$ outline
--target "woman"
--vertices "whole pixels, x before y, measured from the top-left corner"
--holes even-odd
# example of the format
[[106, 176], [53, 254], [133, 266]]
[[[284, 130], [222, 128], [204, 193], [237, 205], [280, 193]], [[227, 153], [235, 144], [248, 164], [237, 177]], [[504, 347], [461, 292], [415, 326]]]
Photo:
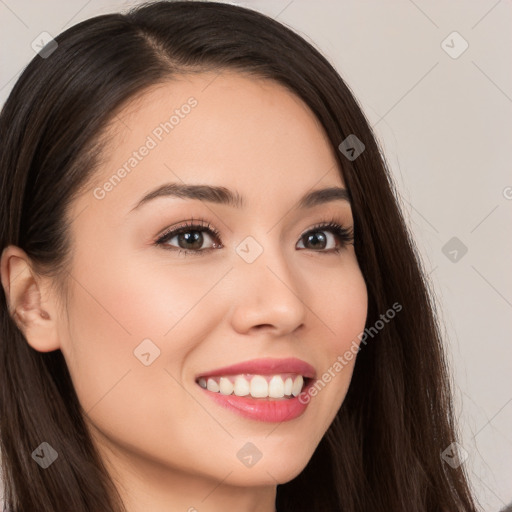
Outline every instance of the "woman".
[[128, 13], [100, 16], [69, 28], [28, 65], [5, 104], [0, 118], [2, 218], [1, 444], [6, 505], [16, 511], [258, 511], [476, 511], [462, 464], [446, 464], [443, 454], [457, 446], [448, 375], [434, 308], [417, 254], [402, 217], [385, 163], [360, 107], [336, 71], [309, 43], [276, 21], [249, 9], [211, 2], [155, 2]]

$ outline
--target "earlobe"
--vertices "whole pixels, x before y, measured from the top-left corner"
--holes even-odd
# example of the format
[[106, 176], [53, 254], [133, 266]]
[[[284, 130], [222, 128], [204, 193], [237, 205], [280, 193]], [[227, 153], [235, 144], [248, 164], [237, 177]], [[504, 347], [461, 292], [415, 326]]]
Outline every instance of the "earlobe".
[[9, 246], [3, 250], [0, 264], [1, 280], [6, 296], [10, 314], [27, 341], [36, 350], [42, 352], [49, 352], [60, 348], [57, 332], [57, 310], [51, 301], [45, 299], [45, 280], [35, 273], [30, 263], [30, 259], [22, 249], [14, 246]]

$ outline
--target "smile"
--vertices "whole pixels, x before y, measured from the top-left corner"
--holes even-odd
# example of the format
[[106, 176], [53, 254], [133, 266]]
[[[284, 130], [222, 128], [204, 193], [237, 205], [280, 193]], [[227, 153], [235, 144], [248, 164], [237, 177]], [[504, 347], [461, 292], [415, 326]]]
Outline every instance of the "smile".
[[267, 375], [261, 375], [241, 374], [237, 375], [203, 378], [198, 379], [198, 383], [202, 388], [215, 393], [219, 393], [223, 395], [249, 396], [253, 398], [288, 398], [298, 396], [307, 380], [301, 375], [290, 373], [285, 374]]

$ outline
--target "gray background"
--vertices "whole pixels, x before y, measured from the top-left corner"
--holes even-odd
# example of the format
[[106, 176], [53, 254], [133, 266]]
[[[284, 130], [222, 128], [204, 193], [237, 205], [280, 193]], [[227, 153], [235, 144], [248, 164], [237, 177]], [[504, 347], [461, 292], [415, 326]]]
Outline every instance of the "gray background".
[[[512, 354], [511, 340], [512, 275], [510, 271], [512, 199], [511, 153], [512, 103], [511, 42], [512, 0], [459, 1], [423, 0], [363, 1], [249, 0], [231, 3], [255, 8], [285, 23], [315, 45], [330, 60], [354, 92], [369, 119], [384, 150], [401, 196], [402, 206], [430, 276], [439, 303], [453, 376], [462, 447], [468, 454], [465, 463], [483, 511], [496, 512], [512, 501]], [[35, 54], [30, 44], [44, 31], [54, 35], [85, 18], [126, 8], [139, 2], [67, 0], [28, 1], [0, 0], [0, 105], [5, 100], [21, 70]], [[459, 55], [467, 41], [468, 48]]]

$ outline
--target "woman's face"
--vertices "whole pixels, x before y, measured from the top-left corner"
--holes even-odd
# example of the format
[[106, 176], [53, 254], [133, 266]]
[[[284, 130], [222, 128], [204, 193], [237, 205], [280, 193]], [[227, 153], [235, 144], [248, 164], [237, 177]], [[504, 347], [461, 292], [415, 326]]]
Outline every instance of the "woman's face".
[[[212, 481], [239, 486], [266, 486], [289, 481], [302, 471], [339, 409], [349, 386], [355, 358], [334, 372], [338, 358], [357, 343], [367, 315], [367, 291], [352, 245], [330, 227], [311, 230], [317, 225], [333, 221], [348, 229], [354, 227], [350, 204], [341, 196], [301, 205], [303, 196], [324, 188], [344, 188], [335, 156], [317, 119], [301, 101], [278, 84], [226, 72], [219, 76], [209, 73], [187, 77], [151, 89], [122, 110], [109, 128], [113, 137], [89, 190], [74, 201], [70, 213], [74, 252], [69, 281], [71, 291], [66, 314], [60, 320], [59, 341], [92, 433], [103, 455], [122, 477], [137, 482], [151, 478], [154, 485], [168, 486], [170, 473], [182, 485], [194, 478], [203, 482], [203, 495], [213, 488]], [[302, 410], [298, 398], [231, 398], [242, 410], [227, 407], [230, 382], [241, 395], [249, 389], [258, 394], [269, 380], [272, 393], [290, 392], [289, 380], [307, 372], [299, 366], [245, 368], [233, 374], [216, 369], [261, 358], [281, 359], [296, 358], [309, 364], [323, 384]], [[161, 194], [140, 202], [149, 192], [169, 184], [222, 187], [223, 193], [204, 193], [196, 198]], [[223, 392], [204, 389], [196, 378], [211, 375]], [[187, 224], [200, 226], [162, 239], [163, 233]], [[252, 383], [250, 379], [236, 381], [236, 374], [262, 375]], [[237, 194], [243, 205], [223, 201], [227, 194]]]

